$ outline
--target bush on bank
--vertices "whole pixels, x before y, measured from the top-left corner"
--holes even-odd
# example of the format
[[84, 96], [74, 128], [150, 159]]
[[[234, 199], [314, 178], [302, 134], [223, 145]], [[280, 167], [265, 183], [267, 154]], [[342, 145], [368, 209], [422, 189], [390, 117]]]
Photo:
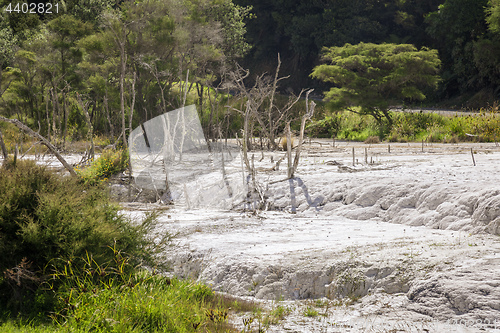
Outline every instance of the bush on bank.
[[60, 269], [76, 258], [83, 258], [91, 256], [96, 265], [116, 265], [116, 252], [122, 253], [133, 267], [144, 262], [152, 262], [154, 244], [148, 235], [154, 223], [153, 214], [142, 223], [134, 225], [118, 212], [119, 207], [111, 203], [104, 188], [99, 186], [87, 186], [74, 177], [63, 177], [31, 161], [18, 160], [15, 165], [11, 162], [0, 167], [0, 312], [16, 315], [46, 313], [53, 311], [57, 299], [54, 295], [63, 281], [48, 282], [53, 272]]
[[434, 142], [449, 142], [470, 141], [491, 142], [498, 141], [500, 137], [500, 115], [493, 109], [483, 110], [477, 115], [460, 115], [446, 116], [432, 113], [412, 112], [391, 112], [393, 122], [392, 127], [386, 124], [382, 129], [372, 117], [362, 116], [348, 111], [330, 114], [321, 119], [310, 123], [307, 128], [310, 136], [314, 137], [333, 138], [344, 140], [365, 141], [368, 137], [376, 135], [381, 139], [393, 142], [425, 141]]
[[106, 181], [113, 175], [127, 169], [129, 161], [128, 149], [123, 149], [121, 150], [106, 150], [96, 159], [92, 161], [90, 165], [84, 168], [75, 168], [76, 173], [80, 176], [81, 180], [84, 184], [93, 185]]

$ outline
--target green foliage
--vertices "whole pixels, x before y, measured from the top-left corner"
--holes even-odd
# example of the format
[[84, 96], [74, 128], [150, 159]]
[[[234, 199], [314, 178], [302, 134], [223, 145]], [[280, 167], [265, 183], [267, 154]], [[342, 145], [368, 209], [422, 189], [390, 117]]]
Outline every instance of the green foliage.
[[[89, 254], [94, 262], [100, 264], [113, 261], [115, 254], [108, 249], [119, 249], [130, 258], [130, 262], [136, 264], [146, 260], [152, 265], [155, 245], [150, 232], [154, 226], [155, 216], [151, 215], [144, 222], [134, 226], [118, 213], [118, 207], [110, 204], [106, 192], [100, 186], [88, 187], [80, 184], [78, 180], [70, 177], [62, 177], [30, 161], [19, 160], [16, 164], [3, 166], [1, 170], [0, 185], [0, 265], [1, 269], [0, 290], [0, 313], [7, 311], [18, 312], [41, 311], [50, 305], [50, 299], [43, 297], [44, 293], [40, 286], [46, 277], [43, 273], [49, 267], [61, 267], [64, 263]], [[163, 236], [159, 248], [166, 242], [167, 238]]]
[[417, 112], [413, 113], [402, 112], [400, 113], [394, 113], [394, 123], [388, 137], [389, 141], [412, 141], [420, 137], [428, 130], [434, 128], [445, 126], [445, 118], [437, 114]]
[[117, 2], [111, 0], [67, 0], [65, 3], [66, 7], [66, 11], [75, 17], [77, 17], [83, 21], [92, 23], [95, 25], [99, 24], [100, 15], [106, 8], [110, 7]]
[[419, 51], [413, 45], [405, 44], [369, 44], [361, 43], [356, 45], [347, 44], [342, 47], [324, 48], [323, 53], [323, 60], [328, 63], [316, 66], [310, 76], [335, 85], [326, 94], [326, 99], [332, 101], [333, 106], [340, 109], [359, 106], [361, 114], [373, 116], [380, 124], [385, 118], [390, 124], [392, 120], [387, 109], [394, 103], [398, 104], [406, 100], [413, 101], [419, 101], [425, 99], [423, 89], [436, 87], [439, 79], [437, 74], [440, 63], [437, 51], [424, 48]]
[[14, 57], [17, 40], [13, 33], [11, 28], [7, 26], [8, 27], [0, 27], [0, 69], [4, 69], [4, 66], [9, 66], [12, 62]]
[[333, 138], [344, 140], [364, 141], [371, 136], [380, 136], [380, 127], [373, 118], [360, 117], [357, 113], [347, 112], [339, 112], [328, 115], [323, 119], [315, 121], [307, 125], [308, 136], [316, 137]]
[[1, 11], [1, 15], [6, 17], [2, 17], [2, 21], [5, 19], [7, 21], [15, 36], [23, 40], [29, 38], [35, 29], [39, 27], [40, 21], [40, 17], [37, 15], [28, 15], [20, 10], [21, 11], [17, 11], [7, 12], [5, 10], [10, 4], [11, 9], [15, 9], [17, 5], [21, 6], [27, 3], [19, 0], [10, 1], [2, 0], [0, 3]]
[[206, 285], [169, 278], [143, 270], [127, 273], [114, 272], [109, 266], [87, 265], [91, 261], [87, 261], [81, 270], [75, 270], [76, 264], [54, 274], [51, 281], [60, 280], [65, 283], [55, 295], [57, 299], [57, 306], [51, 317], [53, 321], [49, 323], [33, 322], [29, 323], [9, 321], [0, 327], [3, 332], [78, 332], [83, 331], [114, 332], [185, 332], [207, 331], [218, 332], [236, 332], [228, 322], [229, 307], [241, 307], [241, 302], [219, 297]]
[[304, 316], [309, 317], [317, 317], [319, 314], [319, 312], [314, 308], [310, 306], [309, 306], [303, 311]]
[[272, 309], [263, 320], [264, 325], [270, 325], [268, 324], [274, 325], [278, 324], [281, 321], [292, 312], [292, 308], [290, 307], [279, 304]]
[[[17, 145], [20, 152], [24, 152], [36, 143], [32, 138], [21, 131], [13, 124], [5, 122], [0, 122], [0, 128], [3, 135], [3, 139], [7, 149], [8, 153], [14, 153], [16, 145]], [[46, 148], [41, 148], [44, 150]]]
[[319, 86], [306, 78], [316, 64], [322, 47], [341, 46], [347, 43], [355, 44], [360, 42], [373, 43], [409, 43], [419, 46], [431, 46], [431, 41], [425, 30], [424, 18], [427, 13], [436, 11], [442, 0], [386, 0], [382, 1], [366, 0], [285, 1], [281, 0], [234, 0], [238, 5], [252, 5], [256, 18], [248, 22], [248, 38], [253, 47], [246, 59], [246, 63], [255, 74], [270, 70], [274, 65], [272, 56], [280, 53], [283, 61], [282, 75], [292, 74], [289, 83], [297, 91], [305, 87]]
[[128, 166], [128, 150], [125, 149], [121, 150], [105, 150], [98, 158], [91, 162], [91, 165], [83, 169], [75, 168], [75, 170], [81, 178], [81, 180], [84, 184], [95, 185], [101, 182], [105, 182], [113, 175], [125, 170]]
[[[59, 15], [40, 17], [37, 24], [13, 29], [7, 20], [0, 20], [0, 63], [4, 71], [0, 77], [3, 95], [0, 104], [0, 113], [7, 116], [15, 114], [22, 118], [26, 116], [34, 119], [34, 129], [55, 142], [65, 144], [69, 135], [78, 138], [85, 137], [88, 129], [76, 96], [80, 95], [90, 114], [94, 133], [107, 135], [114, 139], [121, 131], [125, 139], [124, 130], [131, 116], [132, 99], [135, 94], [134, 113], [132, 127], [157, 115], [181, 106], [184, 93], [174, 88], [176, 83], [184, 79], [189, 69], [189, 81], [207, 87], [213, 82], [220, 82], [224, 71], [234, 65], [233, 61], [246, 53], [250, 47], [245, 38], [245, 21], [250, 18], [250, 7], [236, 5], [230, 0], [190, 1], [122, 1], [118, 3], [106, 0], [92, 0], [76, 1], [70, 0], [62, 2]], [[18, 35], [25, 30], [33, 30], [27, 42]], [[23, 25], [28, 18], [38, 16], [21, 14], [24, 18], [18, 23]], [[18, 74], [12, 83], [7, 74], [14, 71]], [[204, 96], [200, 88], [198, 99], [202, 105]], [[0, 7], [8, 5], [7, 1], [0, 1]], [[15, 70], [5, 69], [8, 65]]]
[[308, 134], [314, 137], [318, 134], [322, 137], [334, 137], [341, 140], [365, 141], [371, 136], [376, 136], [394, 142], [407, 142], [424, 140], [431, 142], [452, 142], [467, 141], [498, 142], [500, 135], [500, 118], [497, 107], [489, 110], [482, 110], [479, 115], [464, 115], [445, 116], [433, 113], [413, 112], [391, 112], [392, 126], [381, 128], [375, 121], [351, 112], [342, 112], [327, 116], [323, 119], [312, 122], [308, 127]]
[[139, 276], [139, 281], [131, 280], [130, 284], [123, 284], [124, 289], [119, 285], [104, 289], [80, 293], [67, 304], [71, 309], [68, 314], [68, 320], [60, 326], [69, 328], [86, 327], [92, 330], [112, 332], [187, 332], [194, 331], [193, 324], [207, 324], [209, 320], [205, 316], [203, 304], [204, 298], [199, 295], [199, 290], [205, 287], [175, 280], [170, 280], [157, 276]]
[[337, 137], [338, 133], [340, 132], [342, 119], [342, 113], [333, 113], [335, 114], [325, 116], [323, 119], [312, 122], [306, 125], [306, 127], [309, 136], [313, 137], [324, 138], [330, 138]]
[[235, 4], [231, 1], [221, 1], [213, 4], [209, 9], [209, 14], [215, 21], [220, 22], [222, 29], [223, 29], [224, 39], [223, 45], [224, 53], [229, 59], [233, 59], [242, 57], [249, 51], [251, 47], [245, 39], [245, 35], [247, 31], [245, 21], [254, 17], [251, 13], [252, 6], [240, 6]]
[[486, 14], [485, 10], [488, 0], [447, 0], [440, 5], [438, 10], [427, 15], [426, 22], [428, 24], [427, 33], [434, 39], [436, 47], [439, 49], [443, 64], [443, 76], [444, 80], [442, 90], [443, 94], [451, 94], [464, 93], [472, 89], [479, 90], [484, 87], [484, 82], [479, 81], [477, 75], [477, 70], [474, 60], [474, 43], [484, 36], [487, 30], [486, 18]]
[[228, 323], [229, 306], [246, 310], [245, 305], [233, 299], [218, 296], [206, 285], [172, 279], [157, 274], [156, 270], [146, 271], [139, 267], [155, 267], [157, 251], [164, 251], [171, 237], [154, 234], [156, 213], [149, 214], [143, 222], [133, 224], [118, 213], [118, 208], [110, 204], [103, 187], [82, 185], [77, 179], [60, 176], [32, 162], [21, 160], [15, 165], [7, 165], [1, 168], [0, 190], [0, 332], [77, 332], [81, 331], [120, 332], [161, 332], [234, 331]]
[[488, 28], [493, 32], [499, 35], [500, 31], [500, 1], [498, 0], [489, 0], [488, 2], [488, 6], [486, 10], [486, 12], [487, 16], [486, 21], [488, 24]]
[[49, 39], [52, 47], [58, 52], [60, 71], [63, 76], [68, 76], [68, 71], [70, 77], [64, 77], [64, 84], [70, 83], [75, 84], [79, 76], [72, 72], [76, 64], [81, 60], [83, 55], [81, 50], [76, 45], [78, 40], [92, 33], [93, 28], [92, 24], [83, 21], [71, 15], [64, 14], [52, 20], [47, 24], [48, 30], [52, 33]]
[[55, 295], [57, 299], [56, 310], [51, 316], [55, 323], [59, 323], [61, 329], [80, 329], [84, 327], [91, 330], [102, 330], [110, 332], [149, 331], [169, 331], [184, 332], [193, 330], [193, 323], [209, 322], [205, 315], [210, 301], [215, 297], [213, 291], [205, 285], [171, 279], [143, 270], [138, 270], [130, 263], [129, 258], [112, 247], [113, 261], [101, 264], [97, 263], [91, 255], [66, 261], [63, 266], [55, 266], [51, 273], [51, 278], [45, 282], [51, 290], [54, 284], [59, 286]]

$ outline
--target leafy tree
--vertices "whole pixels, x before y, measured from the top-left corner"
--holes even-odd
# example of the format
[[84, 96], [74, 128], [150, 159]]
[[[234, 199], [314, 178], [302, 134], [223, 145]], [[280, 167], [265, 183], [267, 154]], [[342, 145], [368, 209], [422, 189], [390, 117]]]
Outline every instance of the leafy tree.
[[67, 13], [79, 18], [82, 21], [91, 23], [98, 26], [100, 16], [106, 9], [110, 8], [118, 2], [115, 0], [66, 0], [65, 5]]
[[105, 133], [113, 142], [115, 138], [115, 127], [118, 117], [114, 113], [110, 112], [110, 105], [113, 100], [114, 84], [116, 80], [116, 72], [118, 71], [119, 57], [114, 56], [115, 49], [114, 42], [111, 36], [102, 32], [98, 32], [82, 39], [78, 42], [78, 46], [84, 51], [84, 58], [78, 65], [78, 71], [81, 75], [83, 88], [81, 92], [82, 95], [91, 99], [93, 110], [101, 112], [93, 112], [94, 129], [98, 132]]
[[88, 35], [92, 32], [93, 26], [92, 24], [85, 22], [71, 15], [64, 14], [49, 22], [48, 27], [49, 31], [53, 33], [51, 44], [59, 53], [61, 70], [63, 76], [67, 76], [68, 67], [72, 64], [74, 64], [81, 60], [82, 53], [76, 45], [76, 42], [80, 39]]
[[11, 29], [7, 26], [8, 27], [0, 28], [0, 70], [7, 66], [11, 64], [14, 58], [15, 51], [17, 42], [17, 40], [14, 36]]
[[478, 85], [477, 76], [478, 72], [474, 60], [474, 43], [483, 37], [487, 30], [485, 7], [489, 0], [446, 0], [443, 4], [439, 6], [439, 10], [431, 13], [427, 16], [426, 21], [428, 24], [427, 32], [434, 39], [436, 47], [439, 51], [443, 64], [444, 91], [448, 96], [458, 93], [464, 93], [472, 89], [477, 90], [482, 87]]
[[78, 84], [79, 78], [75, 71], [77, 63], [82, 60], [82, 51], [76, 45], [78, 40], [92, 33], [93, 29], [93, 25], [89, 23], [80, 20], [71, 15], [64, 14], [52, 20], [47, 25], [50, 33], [49, 40], [52, 47], [58, 55], [58, 62], [56, 65], [56, 71], [52, 73], [57, 75], [51, 79], [54, 85], [54, 90], [60, 92], [62, 100], [63, 130], [63, 141], [65, 144], [68, 130], [68, 124], [69, 110], [67, 100], [67, 93], [71, 86]]
[[319, 1], [301, 0], [233, 0], [240, 5], [252, 5], [256, 18], [248, 23], [248, 40], [254, 47], [246, 58], [245, 66], [257, 73], [264, 71], [272, 72], [275, 59], [271, 56], [280, 53], [283, 60], [282, 70], [284, 74], [293, 74], [290, 84], [299, 89], [304, 86], [310, 86], [315, 83], [306, 80], [317, 61], [322, 47], [341, 46], [346, 43], [355, 44], [360, 42], [373, 43], [410, 43], [420, 47], [428, 44], [430, 40], [425, 30], [424, 17], [428, 13], [436, 10], [443, 0], [323, 0]]
[[[115, 45], [119, 52], [120, 63], [119, 70], [120, 101], [121, 119], [121, 131], [123, 147], [127, 147], [127, 140], [125, 130], [126, 130], [125, 115], [125, 77], [127, 69], [127, 62], [128, 56], [127, 47], [128, 37], [131, 32], [131, 26], [134, 22], [125, 15], [123, 15], [121, 11], [117, 9], [109, 9], [103, 13], [103, 23], [110, 34], [113, 38]], [[127, 3], [125, 4], [129, 5], [131, 4]]]
[[500, 34], [500, 0], [489, 0], [488, 2], [488, 6], [486, 10], [487, 16], [486, 21], [488, 24], [489, 29], [493, 32], [497, 34]]
[[[24, 40], [31, 36], [32, 32], [39, 27], [40, 20], [38, 15], [28, 15], [20, 11], [13, 11], [17, 6], [21, 6], [27, 3], [27, 1], [16, 0], [12, 1], [4, 0], [0, 0], [0, 5], [2, 12], [2, 22], [5, 18], [15, 35], [20, 37], [20, 39]], [[12, 11], [8, 12], [6, 10], [9, 6]], [[17, 7], [18, 9], [21, 7]]]
[[474, 64], [478, 72], [477, 79], [481, 87], [491, 87], [498, 95], [498, 88], [500, 85], [500, 0], [490, 0], [486, 9], [486, 21], [488, 25], [488, 32], [485, 36], [474, 43]]
[[[0, 103], [0, 113], [10, 116], [15, 113], [33, 118], [33, 125], [39, 125], [41, 132], [56, 140], [71, 135], [78, 137], [88, 122], [84, 122], [80, 109], [82, 105], [86, 106], [94, 131], [100, 133], [121, 134], [126, 145], [126, 128], [132, 128], [133, 120], [147, 120], [171, 108], [178, 108], [184, 101], [178, 87], [187, 87], [178, 83], [184, 81], [189, 70], [188, 90], [197, 87], [200, 105], [206, 105], [209, 98], [206, 87], [213, 83], [221, 83], [223, 74], [250, 48], [244, 37], [246, 31], [245, 21], [250, 15], [250, 7], [238, 6], [230, 0], [190, 0], [184, 1], [164, 0], [127, 0], [123, 1], [107, 0], [69, 0], [64, 2], [63, 10], [57, 15], [38, 18], [37, 25], [16, 26], [15, 31], [8, 20], [0, 20], [0, 58], [3, 68], [13, 67], [16, 76]], [[0, 6], [5, 4], [6, 0], [0, 0]], [[210, 119], [210, 126], [217, 127]]]
[[350, 108], [359, 105], [361, 114], [371, 115], [382, 125], [384, 117], [392, 125], [392, 120], [388, 111], [389, 107], [395, 103], [400, 103], [404, 100], [421, 100], [425, 99], [424, 89], [436, 87], [439, 79], [438, 72], [440, 61], [436, 50], [432, 50], [425, 48], [418, 50], [415, 46], [408, 44], [379, 44], [361, 43], [356, 45], [347, 44], [342, 47], [324, 48], [323, 53], [323, 60], [327, 63], [314, 67], [311, 77], [335, 84], [326, 94], [326, 99], [332, 101], [337, 108]]
[[222, 1], [210, 6], [208, 13], [212, 20], [219, 23], [221, 27], [223, 36], [222, 48], [225, 56], [229, 59], [233, 60], [245, 56], [252, 46], [246, 41], [245, 36], [247, 30], [245, 20], [255, 18], [251, 14], [252, 6], [240, 6], [235, 4], [231, 1]]

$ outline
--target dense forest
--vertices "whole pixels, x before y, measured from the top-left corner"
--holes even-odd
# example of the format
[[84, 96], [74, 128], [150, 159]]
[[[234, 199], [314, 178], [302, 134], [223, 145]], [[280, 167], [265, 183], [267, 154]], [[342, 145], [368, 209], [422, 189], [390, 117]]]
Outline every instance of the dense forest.
[[320, 63], [323, 48], [361, 43], [413, 44], [416, 48], [437, 49], [441, 63], [439, 88], [425, 99], [431, 103], [447, 101], [456, 106], [483, 106], [496, 100], [500, 91], [500, 0], [289, 0], [186, 0], [182, 1], [162, 0], [71, 0], [51, 4], [34, 1], [1, 0], [0, 43], [0, 61], [2, 69], [0, 79], [0, 115], [21, 120], [52, 141], [63, 145], [67, 140], [84, 139], [90, 129], [96, 135], [103, 135], [126, 144], [127, 130], [157, 115], [189, 103], [196, 103], [208, 137], [218, 137], [224, 127], [227, 135], [232, 135], [241, 128], [241, 116], [225, 105], [233, 92], [227, 82], [236, 70], [249, 69], [245, 83], [250, 87], [263, 72], [274, 76], [279, 56], [282, 62], [279, 75], [288, 79], [280, 82], [279, 90], [283, 95], [298, 94], [304, 88], [315, 88], [316, 95], [328, 90], [329, 86], [311, 77], [312, 69]]
[[341, 46], [346, 43], [355, 44], [360, 42], [379, 43], [408, 43], [420, 48], [424, 46], [438, 50], [442, 63], [442, 82], [435, 100], [447, 99], [460, 95], [484, 91], [498, 95], [500, 42], [498, 32], [498, 8], [500, 2], [495, 0], [351, 0], [285, 1], [281, 0], [261, 1], [235, 0], [240, 5], [252, 5], [256, 17], [247, 23], [248, 30], [247, 37], [253, 47], [245, 59], [245, 64], [251, 68], [268, 68], [273, 66], [272, 54], [281, 53], [286, 65], [282, 67], [286, 73], [294, 75], [294, 87], [312, 86], [318, 83], [307, 78], [312, 68], [320, 62], [319, 55], [323, 47]]

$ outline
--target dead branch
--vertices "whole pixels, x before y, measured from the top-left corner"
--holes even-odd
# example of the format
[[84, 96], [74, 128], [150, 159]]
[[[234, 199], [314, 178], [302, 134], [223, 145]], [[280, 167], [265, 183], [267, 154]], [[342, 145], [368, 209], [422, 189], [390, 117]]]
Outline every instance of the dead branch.
[[290, 180], [291, 177], [292, 179], [294, 174], [292, 164], [292, 146], [291, 142], [292, 140], [291, 135], [290, 122], [289, 120], [286, 124], [286, 128], [287, 148], [287, 157], [288, 165], [287, 172], [287, 176]]
[[47, 139], [38, 133], [35, 132], [27, 126], [20, 121], [16, 119], [11, 119], [0, 116], [0, 120], [11, 123], [15, 125], [19, 128], [24, 131], [31, 136], [35, 138], [40, 140], [56, 157], [63, 165], [69, 172], [73, 176], [77, 176], [77, 175], [72, 166], [68, 164], [62, 156], [58, 152], [56, 147], [51, 144]]
[[311, 119], [314, 113], [315, 106], [316, 104], [312, 100], [309, 106], [309, 102], [308, 97], [313, 90], [313, 89], [306, 91], [306, 112], [302, 118], [299, 141], [295, 156], [295, 158], [293, 164], [292, 173], [292, 177], [297, 169], [299, 161], [301, 151], [302, 147], [305, 128], [305, 124], [307, 120]]

